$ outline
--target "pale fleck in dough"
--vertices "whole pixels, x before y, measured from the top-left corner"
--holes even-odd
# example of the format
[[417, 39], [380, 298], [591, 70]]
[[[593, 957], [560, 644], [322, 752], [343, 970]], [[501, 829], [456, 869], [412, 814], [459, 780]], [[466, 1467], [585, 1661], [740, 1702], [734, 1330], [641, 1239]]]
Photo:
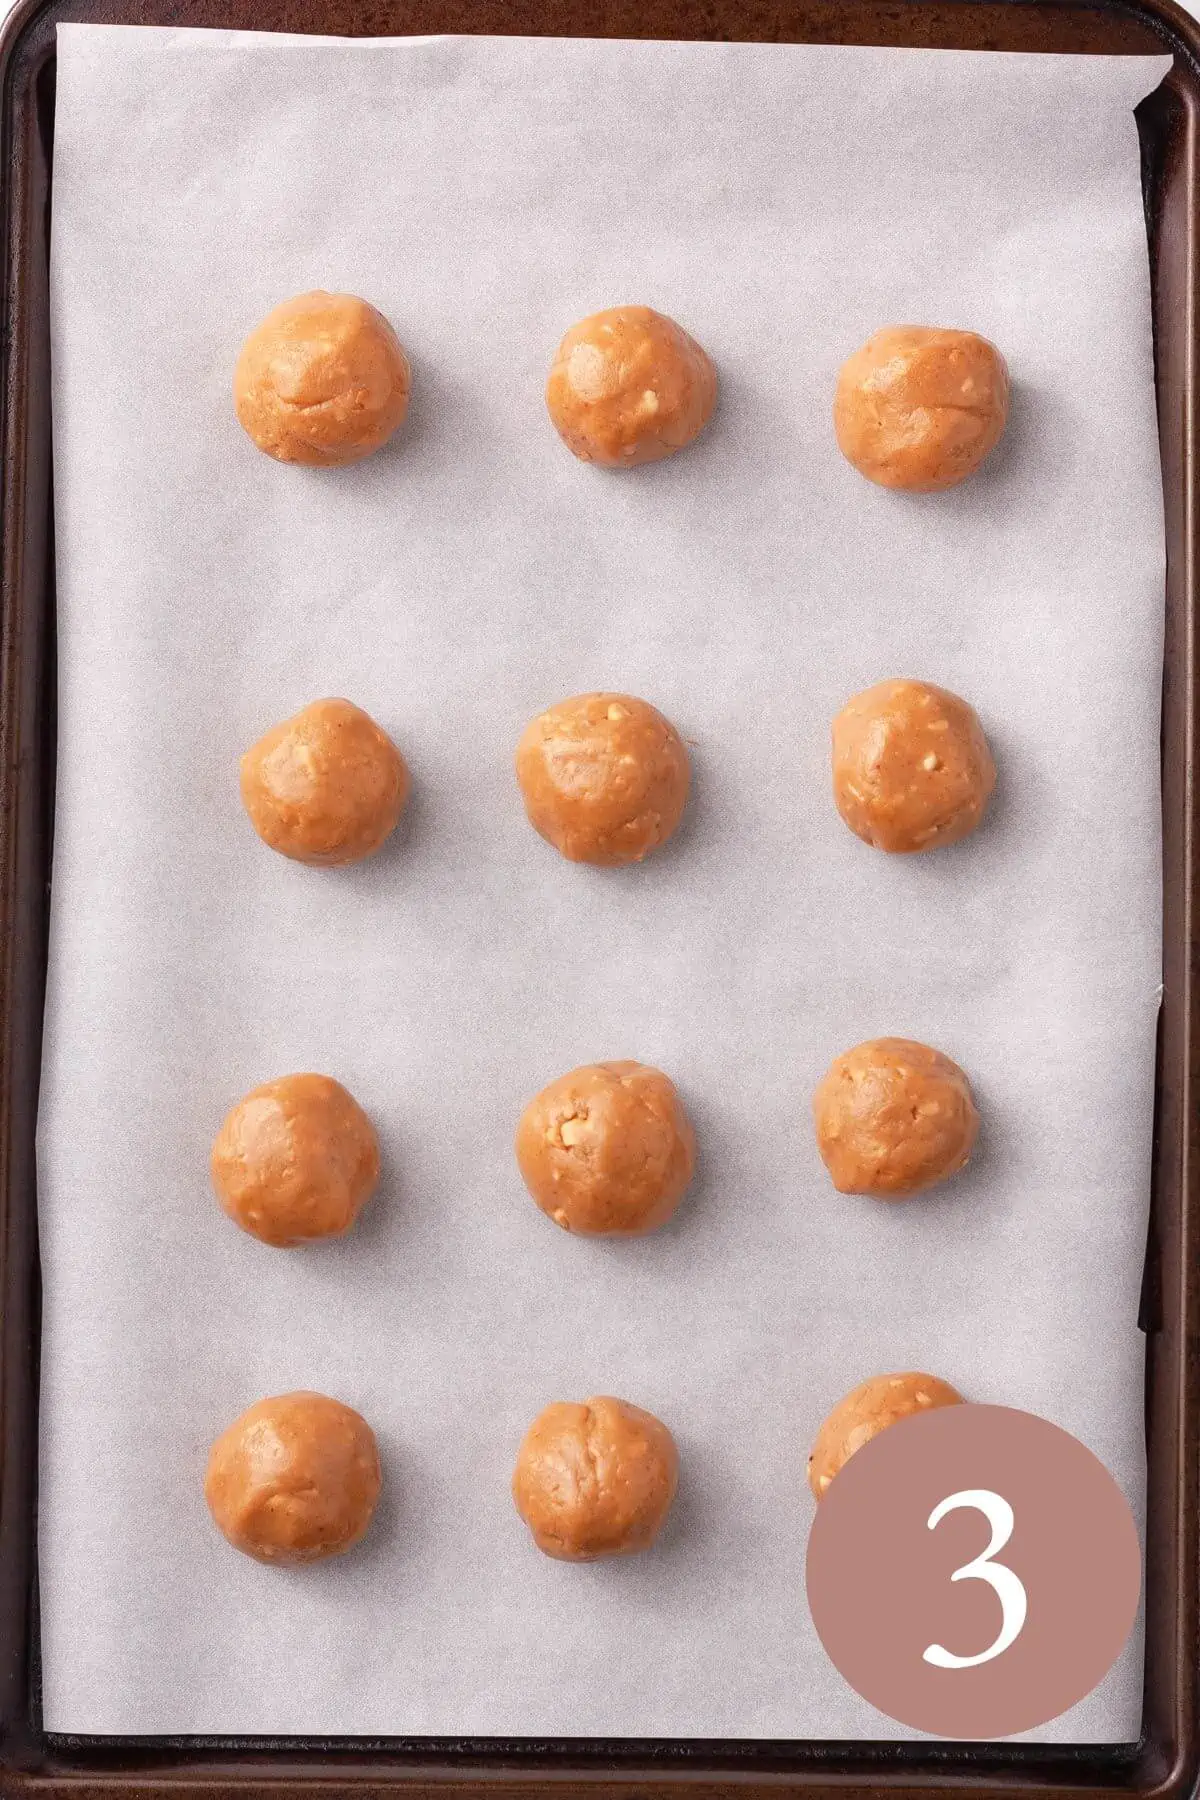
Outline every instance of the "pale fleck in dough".
[[636, 1062], [620, 1061], [581, 1066], [551, 1083], [524, 1109], [516, 1135], [516, 1156], [522, 1177], [535, 1203], [561, 1228], [586, 1236], [639, 1236], [660, 1227], [674, 1212], [695, 1172], [695, 1135], [672, 1082], [661, 1071]]
[[1004, 431], [1009, 407], [1009, 377], [1003, 357], [993, 344], [973, 332], [921, 326], [892, 326], [879, 331], [846, 361], [840, 372], [834, 405], [835, 432], [841, 453], [868, 479], [887, 488], [929, 492], [952, 487], [975, 472], [994, 448]]
[[534, 718], [523, 732], [516, 751], [516, 771], [527, 815], [536, 830], [568, 860], [606, 867], [638, 863], [668, 840], [682, 819], [690, 784], [690, 763], [679, 733], [651, 704], [631, 696], [595, 692], [565, 700]]
[[560, 344], [547, 381], [546, 402], [551, 419], [566, 444], [579, 459], [605, 466], [626, 468], [667, 458], [694, 440], [710, 419], [716, 400], [716, 372], [706, 352], [673, 320], [644, 306], [623, 306], [593, 315], [572, 327]]
[[305, 1564], [342, 1554], [360, 1540], [368, 1529], [380, 1491], [381, 1473], [375, 1437], [365, 1419], [343, 1403], [318, 1393], [300, 1391], [260, 1400], [234, 1421], [212, 1446], [205, 1481], [205, 1497], [215, 1524], [233, 1547], [261, 1562], [285, 1566]]
[[557, 1402], [547, 1407], [532, 1424], [520, 1447], [512, 1482], [513, 1499], [539, 1550], [557, 1560], [583, 1562], [644, 1551], [654, 1543], [670, 1510], [678, 1480], [678, 1455], [669, 1429], [652, 1414], [621, 1400], [601, 1395], [582, 1403]]
[[356, 296], [318, 290], [291, 298], [275, 308], [245, 340], [234, 375], [234, 401], [238, 420], [257, 447], [280, 462], [320, 466], [342, 465], [359, 461], [380, 448], [398, 428], [407, 413], [411, 383], [409, 363], [391, 325], [373, 306]]
[[815, 1499], [820, 1500], [849, 1458], [884, 1429], [916, 1413], [963, 1402], [961, 1395], [946, 1382], [919, 1371], [874, 1376], [851, 1391], [830, 1413], [820, 1428], [808, 1462], [808, 1480]]
[[954, 1062], [929, 1046], [905, 1039], [878, 1039], [865, 1042], [836, 1058], [813, 1096], [813, 1112], [818, 1148], [837, 1190], [891, 1201], [909, 1198], [957, 1173], [969, 1161], [980, 1123], [966, 1075]]
[[397, 824], [409, 793], [409, 772], [396, 746], [366, 712], [344, 699], [320, 699], [274, 727], [241, 757], [241, 790], [244, 806], [259, 836], [274, 850], [297, 861], [322, 865], [340, 865], [360, 860], [377, 852]]
[[832, 773], [834, 800], [844, 821], [860, 839], [878, 849], [899, 854], [923, 853], [956, 843], [974, 831], [982, 822], [995, 786], [996, 772], [990, 749], [974, 709], [957, 695], [928, 683], [898, 678], [880, 683], [852, 697], [834, 719], [832, 730]]

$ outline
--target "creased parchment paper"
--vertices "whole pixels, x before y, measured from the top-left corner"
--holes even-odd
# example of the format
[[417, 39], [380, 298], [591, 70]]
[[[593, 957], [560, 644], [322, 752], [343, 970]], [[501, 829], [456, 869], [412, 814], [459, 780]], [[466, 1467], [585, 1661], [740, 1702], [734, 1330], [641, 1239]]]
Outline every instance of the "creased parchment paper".
[[[1162, 63], [744, 46], [451, 39], [353, 45], [70, 26], [60, 30], [52, 244], [61, 750], [39, 1174], [45, 1305], [40, 1565], [46, 1725], [57, 1732], [895, 1737], [825, 1660], [804, 1606], [805, 1454], [829, 1405], [868, 1373], [913, 1366], [1062, 1423], [1104, 1459], [1140, 1511], [1144, 1478], [1137, 1303], [1146, 1214], [1159, 939], [1158, 721], [1163, 561], [1144, 236], [1133, 106], [1162, 76]], [[524, 1100], [581, 1060], [641, 1057], [675, 1076], [697, 1123], [704, 1174], [670, 1228], [642, 1243], [594, 1244], [558, 1233], [523, 1194], [510, 1144]], [[393, 320], [415, 368], [411, 420], [391, 450], [348, 472], [288, 470], [257, 454], [233, 420], [229, 379], [241, 339], [275, 301], [316, 284], [364, 293]], [[213, 1530], [200, 1491], [208, 1443], [252, 1399], [303, 1385], [344, 1397], [375, 1424], [386, 1461], [386, 1501], [360, 1554], [302, 1573], [269, 1571], [235, 1555]], [[643, 867], [617, 873], [567, 866], [525, 825], [510, 760], [524, 721], [553, 699], [603, 685], [647, 696], [694, 742], [695, 796], [678, 841]], [[838, 363], [874, 326], [906, 320], [973, 326], [1003, 346], [1017, 383], [1010, 434], [984, 476], [946, 496], [887, 495], [841, 462], [828, 417]], [[872, 854], [841, 825], [829, 797], [828, 721], [851, 691], [896, 673], [941, 681], [977, 704], [1002, 771], [994, 815], [974, 842], [915, 861]], [[207, 1149], [226, 1108], [258, 1080], [311, 1067], [343, 1079], [379, 1125], [386, 1178], [354, 1238], [288, 1255], [239, 1235], [208, 1193]], [[516, 1444], [544, 1402], [610, 1391], [659, 1412], [679, 1438], [684, 1480], [669, 1531], [653, 1555], [576, 1569], [537, 1556], [508, 1496]], [[986, 1123], [975, 1167], [945, 1192], [899, 1208], [836, 1196], [814, 1151], [808, 1098], [835, 1052], [884, 1032], [926, 1038], [969, 1069]], [[581, 314], [627, 299], [675, 314], [719, 364], [720, 413], [701, 443], [668, 464], [613, 477], [574, 462], [545, 420], [541, 383], [558, 337]], [[315, 872], [268, 853], [240, 810], [236, 757], [272, 722], [326, 693], [353, 697], [391, 731], [413, 768], [415, 797], [401, 839], [364, 867]], [[1098, 1692], [1041, 1736], [1109, 1740], [1137, 1735], [1138, 1645]]]

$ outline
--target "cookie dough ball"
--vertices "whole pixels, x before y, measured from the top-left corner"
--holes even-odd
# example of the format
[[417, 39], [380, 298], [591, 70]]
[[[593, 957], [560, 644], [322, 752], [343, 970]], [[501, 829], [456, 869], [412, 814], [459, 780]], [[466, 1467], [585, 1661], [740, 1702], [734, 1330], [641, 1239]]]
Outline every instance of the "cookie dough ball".
[[973, 832], [982, 820], [995, 785], [995, 764], [976, 714], [968, 703], [940, 687], [909, 680], [890, 680], [855, 695], [832, 722], [832, 765], [835, 802], [844, 821], [858, 837], [875, 848], [894, 853], [922, 852], [955, 843]]
[[693, 441], [709, 421], [716, 399], [716, 370], [704, 350], [673, 320], [645, 306], [625, 306], [599, 312], [574, 325], [560, 343], [547, 383], [546, 400], [551, 419], [566, 444], [579, 459], [611, 468], [626, 468], [667, 458]]
[[523, 1111], [516, 1137], [516, 1158], [527, 1188], [541, 1210], [565, 1230], [587, 1236], [630, 1236], [646, 1234], [664, 1224], [675, 1211], [696, 1167], [694, 1133], [672, 1082], [660, 1070], [628, 1060], [582, 1066], [552, 1082]]
[[356, 296], [315, 291], [290, 299], [275, 308], [247, 338], [236, 365], [233, 390], [236, 413], [243, 428], [260, 449], [280, 462], [324, 466], [343, 465], [361, 460], [380, 448], [401, 424], [408, 409], [411, 381], [408, 360], [390, 324], [375, 308]]
[[855, 1388], [833, 1409], [820, 1428], [808, 1464], [808, 1480], [815, 1499], [820, 1500], [833, 1480], [853, 1454], [885, 1428], [916, 1413], [962, 1403], [962, 1397], [951, 1385], [935, 1377], [917, 1371], [872, 1377]]
[[876, 332], [841, 368], [834, 406], [835, 431], [842, 454], [867, 478], [884, 487], [917, 491], [942, 490], [958, 484], [976, 471], [1001, 438], [1008, 414], [1009, 382], [1005, 361], [996, 347], [973, 332], [920, 326], [893, 326]]
[[516, 771], [527, 814], [535, 829], [568, 860], [606, 867], [637, 863], [668, 840], [681, 820], [691, 781], [687, 751], [674, 727], [648, 702], [623, 694], [591, 693], [563, 701], [533, 719], [523, 732], [516, 751]]
[[262, 1562], [285, 1565], [307, 1564], [343, 1553], [362, 1538], [370, 1523], [380, 1491], [381, 1473], [375, 1437], [366, 1421], [354, 1410], [324, 1395], [302, 1391], [260, 1400], [240, 1416], [212, 1445], [204, 1493], [215, 1523], [233, 1547]]
[[365, 712], [345, 699], [320, 699], [274, 727], [241, 758], [241, 795], [247, 812], [262, 841], [285, 856], [305, 863], [331, 866], [356, 862], [375, 853], [394, 829], [407, 799], [410, 785], [408, 770], [395, 745]]
[[812, 1100], [818, 1148], [838, 1191], [897, 1201], [916, 1194], [954, 1175], [967, 1163], [977, 1136], [979, 1120], [966, 1075], [952, 1060], [922, 1043], [886, 1037], [864, 1042], [835, 1059]]
[[584, 1403], [557, 1402], [547, 1407], [532, 1424], [521, 1446], [512, 1483], [513, 1498], [539, 1549], [554, 1559], [583, 1562], [645, 1550], [654, 1542], [670, 1509], [677, 1487], [678, 1457], [671, 1433], [654, 1415], [613, 1397], [596, 1397]]
[[343, 1086], [320, 1074], [296, 1074], [273, 1080], [252, 1090], [229, 1112], [214, 1142], [211, 1159], [212, 1182], [224, 1211], [243, 1230], [272, 1246], [289, 1247], [349, 1232], [379, 1179], [379, 1149], [370, 1120]]

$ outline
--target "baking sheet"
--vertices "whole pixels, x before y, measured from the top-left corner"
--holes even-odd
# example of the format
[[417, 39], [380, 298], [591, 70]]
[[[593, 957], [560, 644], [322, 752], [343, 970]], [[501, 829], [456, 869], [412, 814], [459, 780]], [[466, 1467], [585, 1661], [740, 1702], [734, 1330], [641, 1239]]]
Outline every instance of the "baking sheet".
[[[44, 1286], [40, 1555], [45, 1726], [67, 1732], [827, 1737], [907, 1736], [850, 1692], [822, 1653], [804, 1607], [805, 1453], [827, 1407], [869, 1372], [927, 1367], [978, 1399], [1032, 1408], [1080, 1435], [1142, 1511], [1140, 1281], [1145, 1229], [1159, 957], [1158, 719], [1163, 561], [1146, 262], [1133, 108], [1166, 62], [756, 46], [448, 39], [354, 45], [72, 25], [59, 28], [52, 273], [60, 750], [38, 1194]], [[509, 1145], [522, 1103], [578, 1061], [626, 1055], [660, 1064], [677, 1079], [698, 1128], [703, 1175], [671, 1226], [642, 1243], [592, 1244], [557, 1233], [524, 1196]], [[287, 470], [256, 454], [233, 421], [228, 384], [241, 338], [277, 299], [315, 284], [363, 292], [393, 320], [415, 367], [411, 419], [392, 449], [347, 472]], [[305, 1385], [358, 1405], [381, 1435], [387, 1494], [368, 1544], [343, 1562], [291, 1574], [245, 1562], [215, 1535], [200, 1496], [208, 1442], [251, 1399]], [[899, 319], [972, 326], [1002, 345], [1017, 383], [1009, 435], [982, 477], [948, 496], [896, 497], [865, 484], [836, 454], [828, 409], [838, 363], [873, 327]], [[602, 685], [645, 695], [694, 743], [695, 795], [678, 840], [641, 869], [570, 868], [524, 824], [510, 756], [525, 719], [555, 698]], [[976, 703], [997, 754], [1001, 786], [986, 830], [956, 850], [910, 861], [870, 853], [841, 826], [828, 795], [828, 719], [850, 691], [896, 673], [942, 681]], [[207, 1192], [207, 1148], [225, 1110], [252, 1083], [303, 1067], [339, 1076], [376, 1119], [386, 1159], [383, 1187], [351, 1241], [289, 1256], [239, 1235]], [[681, 1443], [682, 1491], [667, 1534], [652, 1555], [577, 1569], [540, 1559], [512, 1509], [507, 1480], [523, 1428], [547, 1400], [612, 1391], [661, 1414]], [[723, 381], [717, 420], [686, 456], [618, 477], [576, 464], [545, 421], [540, 390], [553, 345], [575, 317], [626, 299], [672, 312], [711, 350]], [[833, 1053], [883, 1032], [926, 1038], [969, 1069], [986, 1123], [974, 1167], [944, 1192], [895, 1209], [833, 1193], [813, 1147], [807, 1101]], [[316, 696], [342, 692], [376, 715], [410, 760], [415, 793], [400, 841], [359, 869], [314, 872], [269, 854], [240, 812], [236, 757], [267, 726]], [[1036, 1738], [1109, 1741], [1137, 1736], [1141, 1677], [1137, 1643], [1098, 1692]]]

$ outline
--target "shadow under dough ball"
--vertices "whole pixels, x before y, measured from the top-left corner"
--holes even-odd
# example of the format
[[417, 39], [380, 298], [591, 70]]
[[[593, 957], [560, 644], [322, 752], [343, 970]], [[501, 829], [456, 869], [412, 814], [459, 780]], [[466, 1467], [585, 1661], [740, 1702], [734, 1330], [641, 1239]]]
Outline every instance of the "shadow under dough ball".
[[975, 472], [998, 443], [1006, 425], [1009, 401], [1009, 379], [1003, 356], [993, 344], [973, 332], [924, 326], [891, 326], [877, 332], [845, 362], [840, 372], [834, 405], [835, 432], [842, 454], [868, 479], [887, 488], [934, 492], [955, 486]]
[[369, 715], [345, 699], [317, 700], [267, 733], [241, 757], [241, 792], [244, 806], [259, 836], [270, 847], [293, 860], [331, 867], [355, 862], [376, 853], [395, 827], [408, 797], [410, 782], [406, 764], [393, 743]]
[[539, 1550], [554, 1559], [581, 1562], [642, 1551], [652, 1546], [669, 1512], [678, 1484], [678, 1455], [671, 1433], [654, 1415], [619, 1399], [598, 1396], [584, 1403], [557, 1402], [547, 1407], [532, 1424], [520, 1448], [511, 1487], [515, 1503]]
[[864, 1042], [836, 1058], [814, 1095], [813, 1110], [818, 1149], [837, 1190], [891, 1201], [905, 1199], [948, 1179], [966, 1165], [976, 1140], [979, 1119], [965, 1072], [937, 1050], [910, 1040], [885, 1038]]
[[612, 693], [591, 693], [562, 701], [535, 717], [524, 730], [516, 750], [516, 772], [528, 818], [536, 830], [568, 860], [609, 868], [639, 862], [669, 839], [682, 819], [691, 782], [687, 750], [674, 727], [653, 706], [632, 696]]
[[914, 1414], [964, 1402], [962, 1396], [947, 1383], [933, 1376], [916, 1371], [871, 1377], [847, 1394], [825, 1419], [817, 1435], [808, 1463], [808, 1481], [816, 1500], [820, 1500], [836, 1476], [853, 1455], [881, 1431]]
[[707, 424], [716, 403], [717, 373], [707, 353], [676, 322], [646, 306], [623, 306], [596, 313], [570, 328], [559, 346], [547, 380], [546, 403], [554, 427], [577, 459], [611, 468], [627, 468], [667, 458], [693, 441]]
[[277, 306], [247, 338], [236, 365], [233, 387], [235, 411], [243, 428], [259, 449], [282, 463], [335, 467], [360, 461], [382, 447], [400, 425], [408, 410], [411, 384], [410, 365], [391, 325], [371, 304], [353, 295], [317, 291], [294, 297]]
[[348, 1233], [377, 1184], [380, 1164], [378, 1144], [371, 1122], [346, 1089], [327, 1076], [307, 1073], [286, 1076], [254, 1088], [227, 1114], [214, 1143], [210, 1160], [213, 1185], [224, 1212], [243, 1230], [269, 1245], [287, 1248]]
[[967, 702], [940, 687], [909, 680], [884, 681], [852, 697], [834, 719], [832, 730], [832, 771], [835, 802], [843, 820], [860, 839], [883, 852], [917, 854], [955, 843], [972, 833], [983, 819], [995, 785], [996, 773], [990, 749], [974, 710]]
[[367, 1422], [352, 1408], [319, 1393], [301, 1391], [260, 1400], [233, 1422], [211, 1447], [204, 1495], [216, 1525], [233, 1547], [262, 1562], [288, 1566], [306, 1564], [344, 1553], [364, 1536], [374, 1512], [382, 1483], [376, 1440]]
[[549, 1084], [524, 1110], [516, 1136], [516, 1155], [522, 1178], [539, 1208], [564, 1230], [587, 1236], [632, 1236], [647, 1234], [664, 1224], [676, 1210], [695, 1169], [695, 1135], [672, 1082], [660, 1070], [629, 1060], [581, 1066]]

